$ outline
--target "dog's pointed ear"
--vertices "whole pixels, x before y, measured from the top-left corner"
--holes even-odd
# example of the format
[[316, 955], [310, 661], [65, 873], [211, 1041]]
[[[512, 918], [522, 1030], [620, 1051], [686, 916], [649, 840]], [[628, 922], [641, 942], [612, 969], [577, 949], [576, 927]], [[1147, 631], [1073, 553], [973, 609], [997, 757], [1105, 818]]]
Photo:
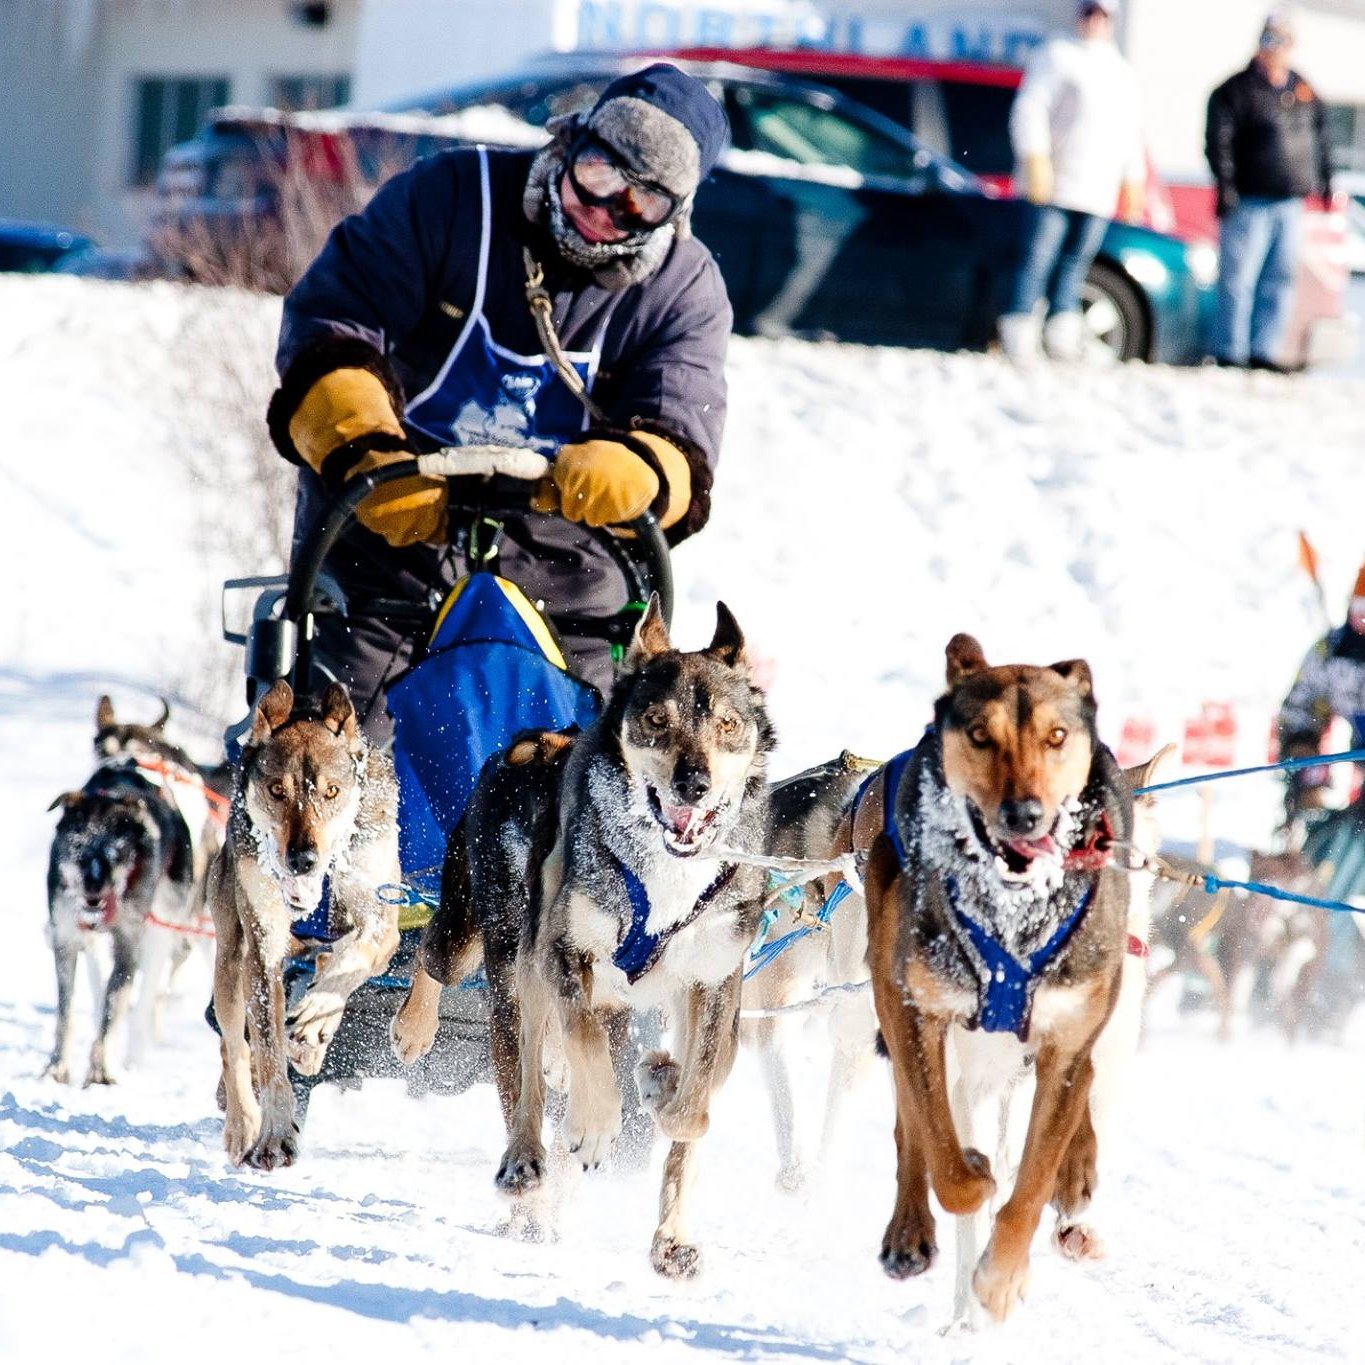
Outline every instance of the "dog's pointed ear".
[[358, 724], [356, 712], [348, 690], [344, 685], [333, 681], [328, 687], [323, 698], [321, 711], [323, 724], [334, 733], [346, 739], [348, 743], [353, 743], [356, 737]]
[[253, 718], [250, 736], [252, 743], [261, 744], [268, 740], [272, 732], [287, 723], [292, 713], [294, 698], [292, 689], [286, 680], [280, 679], [258, 700]]
[[169, 719], [170, 715], [170, 709], [168, 701], [163, 697], [159, 699], [161, 701], [162, 713], [158, 719], [150, 726], [151, 729], [159, 732], [163, 730]]
[[1093, 698], [1093, 681], [1090, 667], [1084, 659], [1073, 659], [1055, 663], [1050, 666], [1051, 670], [1059, 674], [1075, 688], [1083, 698]]
[[717, 623], [713, 638], [706, 652], [732, 668], [743, 667], [747, 662], [745, 651], [745, 638], [733, 614], [722, 600], [716, 603]]
[[58, 795], [47, 808], [49, 812], [55, 810], [60, 806], [68, 809], [74, 806], [81, 800], [82, 792], [74, 790], [69, 790]]
[[959, 633], [953, 636], [946, 648], [946, 678], [949, 686], [955, 686], [959, 681], [973, 673], [981, 671], [988, 667], [981, 645], [972, 635]]
[[[1169, 757], [1177, 752], [1177, 746], [1173, 743], [1168, 743], [1144, 763], [1123, 770], [1124, 777], [1131, 791], [1151, 785], [1157, 774]], [[1153, 800], [1152, 796], [1139, 799]]]
[[652, 593], [647, 607], [637, 626], [626, 656], [625, 665], [628, 670], [637, 668], [648, 660], [671, 650], [672, 646], [664, 620], [658, 593]]
[[95, 716], [95, 724], [97, 732], [114, 727], [116, 723], [115, 713], [111, 699], [108, 695], [102, 695], [98, 698]]

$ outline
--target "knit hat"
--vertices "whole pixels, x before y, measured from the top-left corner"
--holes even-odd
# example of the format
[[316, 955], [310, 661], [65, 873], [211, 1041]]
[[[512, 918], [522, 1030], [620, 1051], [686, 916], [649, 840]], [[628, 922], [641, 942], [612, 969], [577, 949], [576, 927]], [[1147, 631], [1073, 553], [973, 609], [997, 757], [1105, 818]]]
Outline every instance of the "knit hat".
[[[723, 110], [704, 84], [670, 64], [658, 63], [609, 83], [590, 112], [551, 119], [545, 124], [553, 140], [534, 159], [522, 200], [527, 218], [548, 227], [561, 257], [590, 272], [603, 288], [619, 289], [641, 282], [660, 267], [675, 239], [690, 236], [690, 216], [694, 192], [718, 160], [730, 130]], [[673, 217], [658, 227], [638, 231], [617, 242], [586, 242], [564, 213], [558, 185], [568, 159], [585, 130], [596, 136], [619, 158], [623, 168], [669, 192], [679, 201]]]
[[1291, 15], [1285, 10], [1274, 10], [1266, 17], [1259, 41], [1260, 49], [1276, 49], [1293, 45], [1295, 38], [1294, 28]]
[[656, 184], [682, 200], [692, 195], [714, 166], [724, 146], [729, 126], [723, 109], [704, 84], [671, 64], [657, 63], [638, 72], [618, 78], [608, 85], [582, 124], [619, 155], [626, 169]]

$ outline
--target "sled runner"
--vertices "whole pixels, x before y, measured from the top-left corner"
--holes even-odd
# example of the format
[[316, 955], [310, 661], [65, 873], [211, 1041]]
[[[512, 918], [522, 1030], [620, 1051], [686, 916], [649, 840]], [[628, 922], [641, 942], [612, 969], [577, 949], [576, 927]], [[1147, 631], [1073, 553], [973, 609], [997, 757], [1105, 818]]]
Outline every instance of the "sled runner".
[[[403, 1068], [392, 1053], [388, 1028], [407, 987], [422, 929], [438, 903], [446, 840], [458, 821], [485, 760], [526, 728], [563, 729], [592, 722], [602, 702], [596, 689], [572, 675], [558, 643], [558, 632], [607, 641], [619, 656], [652, 593], [658, 593], [666, 621], [673, 612], [669, 550], [655, 518], [648, 512], [629, 525], [629, 539], [609, 528], [583, 530], [608, 552], [625, 580], [627, 600], [617, 612], [599, 617], [540, 611], [517, 586], [492, 571], [503, 519], [526, 514], [530, 490], [549, 465], [537, 452], [503, 447], [461, 447], [420, 456], [352, 480], [295, 548], [287, 578], [240, 578], [224, 584], [224, 638], [244, 646], [249, 706], [281, 677], [298, 692], [311, 693], [326, 684], [313, 659], [316, 622], [325, 614], [347, 616], [346, 597], [326, 572], [328, 555], [354, 519], [357, 505], [380, 484], [418, 474], [449, 480], [451, 543], [462, 550], [470, 570], [439, 603], [387, 600], [378, 605], [383, 617], [423, 644], [413, 665], [387, 683], [388, 706], [394, 721], [393, 757], [399, 785], [401, 884], [377, 886], [375, 894], [400, 905], [401, 944], [387, 971], [354, 993], [317, 1076], [291, 1075], [302, 1116], [312, 1087], [321, 1081], [356, 1082], [367, 1076], [404, 1076], [413, 1092], [457, 1092], [488, 1078], [486, 1005], [476, 980], [443, 990], [440, 1030], [433, 1050], [413, 1067]], [[301, 950], [285, 964], [290, 1003], [307, 986], [316, 957], [330, 942], [326, 894], [317, 909], [291, 926]], [[249, 627], [234, 630], [228, 623], [230, 601], [243, 592], [257, 594]]]

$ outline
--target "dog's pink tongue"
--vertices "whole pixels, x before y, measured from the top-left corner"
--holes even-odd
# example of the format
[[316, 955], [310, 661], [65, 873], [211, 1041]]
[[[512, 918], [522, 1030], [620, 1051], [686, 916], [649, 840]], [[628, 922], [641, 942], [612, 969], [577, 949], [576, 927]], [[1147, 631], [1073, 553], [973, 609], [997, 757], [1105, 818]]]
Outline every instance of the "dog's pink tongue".
[[661, 802], [661, 809], [668, 827], [675, 836], [681, 838], [687, 835], [697, 814], [696, 808], [689, 806], [675, 806]]
[[1033, 840], [1009, 840], [1009, 847], [1021, 857], [1028, 860], [1032, 860], [1039, 857], [1055, 855], [1057, 848], [1054, 839], [1049, 834]]

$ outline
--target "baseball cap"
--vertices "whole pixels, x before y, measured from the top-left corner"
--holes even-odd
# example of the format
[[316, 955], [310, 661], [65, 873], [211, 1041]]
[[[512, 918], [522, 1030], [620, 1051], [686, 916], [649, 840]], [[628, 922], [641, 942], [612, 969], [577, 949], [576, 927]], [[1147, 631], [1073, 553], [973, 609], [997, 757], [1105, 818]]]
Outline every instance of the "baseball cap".
[[1117, 14], [1119, 7], [1119, 0], [1079, 0], [1077, 11], [1079, 16], [1084, 16], [1098, 11], [1112, 17]]

